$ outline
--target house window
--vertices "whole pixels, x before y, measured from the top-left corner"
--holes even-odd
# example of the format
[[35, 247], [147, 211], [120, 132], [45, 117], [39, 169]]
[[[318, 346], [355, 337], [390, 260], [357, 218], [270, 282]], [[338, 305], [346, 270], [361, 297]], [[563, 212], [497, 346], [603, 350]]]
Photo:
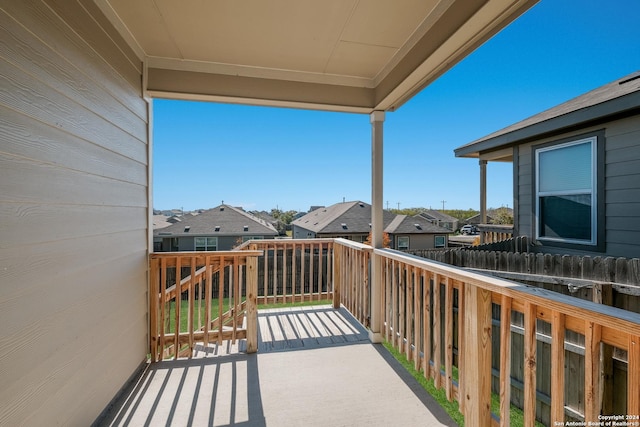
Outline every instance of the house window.
[[216, 251], [218, 244], [218, 237], [195, 237], [195, 251]]
[[536, 190], [535, 194], [536, 224], [536, 238], [542, 240], [587, 245], [597, 245], [597, 233], [597, 137], [596, 136], [537, 149], [535, 153], [536, 167]]
[[442, 235], [436, 235], [434, 238], [434, 247], [437, 248], [444, 248], [446, 245], [446, 236]]
[[398, 236], [397, 241], [397, 249], [400, 250], [408, 250], [409, 248], [409, 236]]

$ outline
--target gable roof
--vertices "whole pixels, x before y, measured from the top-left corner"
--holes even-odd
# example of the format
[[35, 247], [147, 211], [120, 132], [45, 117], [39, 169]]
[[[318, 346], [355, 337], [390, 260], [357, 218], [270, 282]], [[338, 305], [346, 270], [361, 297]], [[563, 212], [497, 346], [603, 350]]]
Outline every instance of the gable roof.
[[566, 102], [521, 121], [456, 149], [454, 151], [456, 157], [478, 157], [482, 152], [491, 151], [580, 128], [590, 126], [620, 118], [640, 114], [640, 70], [622, 78], [600, 87]]
[[[317, 234], [340, 234], [369, 233], [371, 230], [371, 205], [360, 201], [352, 201], [348, 202], [338, 203], [325, 208], [320, 208], [308, 213], [300, 218], [292, 222], [293, 225], [309, 230]], [[383, 213], [383, 222], [384, 226], [389, 225], [394, 218], [394, 214], [385, 210]]]
[[458, 219], [439, 211], [430, 209], [423, 211], [418, 214], [423, 217], [429, 219], [437, 220], [441, 222], [452, 222], [458, 221]]
[[[258, 235], [262, 236], [277, 235], [278, 233], [274, 226], [267, 222], [241, 209], [223, 204], [213, 208], [202, 212], [194, 216], [184, 216], [181, 221], [177, 223], [158, 230], [154, 230], [154, 236], [179, 236], [194, 235], [201, 236], [205, 235], [210, 236], [253, 236]], [[246, 230], [244, 226], [248, 226]], [[219, 227], [218, 231], [215, 230]]]
[[412, 216], [404, 215], [397, 215], [395, 219], [386, 227], [384, 231], [390, 234], [447, 234], [451, 233], [451, 230], [432, 223], [425, 218], [419, 215]]

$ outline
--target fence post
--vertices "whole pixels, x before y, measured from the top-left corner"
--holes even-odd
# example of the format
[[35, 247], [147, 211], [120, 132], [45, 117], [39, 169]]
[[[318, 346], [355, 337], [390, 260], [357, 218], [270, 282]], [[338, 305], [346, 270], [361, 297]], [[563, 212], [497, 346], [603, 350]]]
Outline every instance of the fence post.
[[334, 244], [333, 247], [333, 309], [339, 309], [341, 304], [341, 296], [340, 296], [342, 284], [342, 265], [343, 257], [342, 255], [344, 248], [341, 244]]
[[258, 259], [254, 256], [247, 257], [247, 274], [246, 272], [247, 300], [247, 353], [253, 353], [257, 352], [258, 342], [257, 293], [258, 289], [258, 277], [257, 273], [258, 263]]
[[491, 312], [491, 292], [466, 283], [464, 287], [465, 301], [465, 310], [464, 314], [465, 330], [464, 338], [465, 342], [464, 351], [474, 356], [464, 358], [464, 411], [465, 425], [483, 427], [491, 427], [491, 335], [492, 331]]

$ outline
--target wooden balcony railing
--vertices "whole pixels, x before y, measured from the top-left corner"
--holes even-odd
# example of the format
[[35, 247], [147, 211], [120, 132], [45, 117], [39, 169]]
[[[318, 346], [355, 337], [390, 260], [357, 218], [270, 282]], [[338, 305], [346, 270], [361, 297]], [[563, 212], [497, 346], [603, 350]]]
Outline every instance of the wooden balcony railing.
[[[378, 249], [341, 239], [249, 241], [240, 251], [224, 252], [151, 254], [151, 360], [190, 355], [195, 341], [210, 342], [247, 337], [247, 349], [255, 350], [255, 332], [257, 321], [254, 302], [270, 303], [333, 299], [334, 308], [342, 304], [363, 324], [375, 327], [397, 349], [440, 388], [444, 388], [449, 399], [458, 401], [468, 426], [509, 425], [515, 371], [519, 370], [522, 376], [517, 398], [524, 410], [525, 425], [533, 426], [537, 417], [549, 426], [572, 419], [597, 425], [599, 415], [640, 415], [640, 315], [635, 313], [477, 273], [387, 249]], [[565, 338], [567, 334], [583, 336], [583, 362], [577, 370], [565, 360]], [[371, 307], [371, 268], [380, 264], [380, 306]], [[544, 416], [541, 412], [537, 381], [548, 381], [550, 385], [549, 407]], [[617, 355], [616, 363], [625, 365], [627, 377], [612, 384], [610, 373], [613, 355]], [[581, 410], [572, 412], [564, 406], [575, 389], [581, 389]], [[492, 416], [490, 406], [492, 391], [499, 395], [500, 410]], [[548, 346], [548, 354], [538, 354], [542, 344]], [[380, 318], [380, 325], [369, 325], [371, 318]], [[372, 257], [380, 257], [380, 263], [371, 263]], [[379, 310], [380, 316], [372, 316], [371, 310]], [[178, 326], [184, 318], [187, 326]]]
[[[513, 360], [511, 335], [511, 316], [521, 312], [524, 317], [522, 360], [515, 360], [522, 368], [524, 377], [523, 394], [525, 426], [533, 426], [537, 415], [536, 385], [538, 365], [538, 344], [537, 325], [549, 323], [551, 331], [551, 355], [548, 366], [543, 366], [551, 385], [551, 410], [546, 425], [565, 425], [565, 393], [583, 383], [584, 412], [576, 415], [587, 425], [598, 425], [601, 412], [607, 360], [604, 349], [610, 346], [627, 353], [627, 381], [618, 385], [617, 396], [624, 396], [625, 402], [617, 402], [618, 408], [612, 415], [637, 416], [640, 412], [640, 315], [634, 313], [507, 281], [465, 271], [461, 269], [388, 250], [375, 250], [373, 255], [382, 257], [382, 296], [383, 328], [387, 340], [440, 388], [445, 387], [447, 398], [458, 401], [467, 425], [488, 426], [493, 423], [490, 408], [491, 397], [492, 357], [499, 358], [499, 390], [500, 402], [499, 425], [509, 425]], [[565, 371], [565, 334], [571, 331], [584, 335], [584, 372]], [[497, 311], [499, 320], [499, 345], [497, 349], [492, 348], [492, 310]], [[458, 379], [454, 379], [454, 365], [457, 369]]]
[[247, 338], [247, 352], [257, 351], [257, 264], [261, 251], [231, 252], [196, 252], [154, 253], [150, 255], [150, 279], [151, 289], [149, 293], [150, 353], [153, 362], [166, 358], [191, 357], [197, 342], [206, 344]]
[[333, 298], [333, 280], [334, 258], [333, 253], [334, 243], [333, 239], [309, 239], [305, 240], [277, 239], [268, 240], [253, 240], [242, 245], [237, 249], [241, 251], [252, 250], [260, 250], [264, 255], [259, 258], [257, 269], [258, 279], [257, 298], [258, 304], [270, 304], [309, 301], [329, 300]]

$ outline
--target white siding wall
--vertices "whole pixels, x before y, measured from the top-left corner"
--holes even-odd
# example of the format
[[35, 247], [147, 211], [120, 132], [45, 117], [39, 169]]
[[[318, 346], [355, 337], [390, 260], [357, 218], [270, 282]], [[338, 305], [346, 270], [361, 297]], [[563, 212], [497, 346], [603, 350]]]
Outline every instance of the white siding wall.
[[552, 138], [542, 139], [532, 144], [520, 145], [519, 150], [519, 234], [531, 236], [533, 232], [532, 177], [532, 145], [549, 142], [577, 135], [581, 135], [605, 129], [605, 203], [606, 256], [640, 257], [640, 116], [636, 117], [619, 120], [570, 133], [562, 134]]
[[89, 425], [147, 356], [147, 325], [146, 304], [148, 185], [147, 105], [141, 97], [141, 65], [90, 1], [4, 0], [0, 10], [0, 192], [0, 425]]

